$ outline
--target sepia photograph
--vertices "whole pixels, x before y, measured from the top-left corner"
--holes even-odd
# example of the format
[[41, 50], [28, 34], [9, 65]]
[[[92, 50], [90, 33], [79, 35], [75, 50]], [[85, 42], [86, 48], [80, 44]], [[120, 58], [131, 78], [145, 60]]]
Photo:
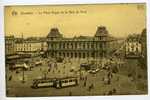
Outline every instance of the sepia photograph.
[[9, 5], [4, 7], [4, 16], [5, 48], [5, 66], [6, 96], [9, 97], [40, 97], [63, 96], [99, 96], [132, 95], [148, 95], [147, 47], [147, 30], [146, 3], [107, 3], [102, 4], [73, 4], [51, 5]]

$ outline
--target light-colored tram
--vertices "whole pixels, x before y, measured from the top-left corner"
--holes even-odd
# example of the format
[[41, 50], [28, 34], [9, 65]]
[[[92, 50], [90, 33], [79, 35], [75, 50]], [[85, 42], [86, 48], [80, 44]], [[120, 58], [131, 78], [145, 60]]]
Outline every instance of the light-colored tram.
[[68, 77], [66, 78], [60, 78], [56, 80], [55, 84], [55, 88], [60, 88], [72, 86], [75, 86], [79, 84], [79, 79], [76, 77]]

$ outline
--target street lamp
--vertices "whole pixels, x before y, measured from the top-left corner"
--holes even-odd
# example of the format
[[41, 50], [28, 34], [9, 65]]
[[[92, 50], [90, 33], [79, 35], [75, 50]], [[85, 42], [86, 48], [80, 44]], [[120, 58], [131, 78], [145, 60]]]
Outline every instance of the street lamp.
[[22, 69], [22, 83], [25, 83], [24, 71], [24, 66]]

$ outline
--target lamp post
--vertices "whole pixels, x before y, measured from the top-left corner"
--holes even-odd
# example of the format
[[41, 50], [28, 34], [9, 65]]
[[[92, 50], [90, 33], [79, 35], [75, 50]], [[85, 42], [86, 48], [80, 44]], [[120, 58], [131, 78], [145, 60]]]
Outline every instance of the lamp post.
[[24, 71], [24, 66], [22, 69], [22, 83], [25, 83]]
[[80, 67], [79, 71], [80, 69], [80, 81], [81, 79], [81, 64]]

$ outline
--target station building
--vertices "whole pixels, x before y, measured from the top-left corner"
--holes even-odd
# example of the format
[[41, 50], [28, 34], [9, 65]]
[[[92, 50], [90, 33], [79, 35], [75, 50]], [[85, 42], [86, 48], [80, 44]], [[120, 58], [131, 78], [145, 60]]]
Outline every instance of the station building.
[[82, 36], [70, 38], [63, 37], [63, 36], [60, 32], [58, 28], [52, 28], [48, 34], [47, 37], [47, 43], [48, 47], [47, 51], [47, 55], [51, 57], [61, 57], [78, 58], [88, 58], [92, 57], [93, 58], [97, 58], [106, 57], [108, 53], [108, 44], [109, 40], [108, 39], [109, 35], [108, 31], [105, 26], [98, 26], [95, 35], [93, 37], [87, 36]]

